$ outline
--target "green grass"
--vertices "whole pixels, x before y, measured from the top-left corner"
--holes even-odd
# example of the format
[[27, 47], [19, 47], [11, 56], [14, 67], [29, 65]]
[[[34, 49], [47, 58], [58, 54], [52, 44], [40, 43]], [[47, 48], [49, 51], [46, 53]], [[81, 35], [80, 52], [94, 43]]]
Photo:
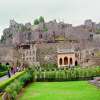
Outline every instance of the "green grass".
[[83, 81], [77, 81], [75, 82], [37, 82], [30, 85], [24, 90], [24, 93], [20, 94], [23, 96], [19, 96], [21, 97], [17, 99], [19, 100], [100, 100], [100, 89], [97, 89], [96, 87], [89, 84], [87, 83], [89, 82]]

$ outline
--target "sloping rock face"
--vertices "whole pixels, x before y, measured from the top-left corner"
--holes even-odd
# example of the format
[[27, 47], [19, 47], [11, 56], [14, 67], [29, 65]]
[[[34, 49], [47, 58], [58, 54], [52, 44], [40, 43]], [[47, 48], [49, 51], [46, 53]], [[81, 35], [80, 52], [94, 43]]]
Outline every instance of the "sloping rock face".
[[13, 44], [17, 43], [22, 42], [24, 38], [23, 35], [23, 34], [28, 33], [30, 32], [31, 24], [30, 23], [26, 23], [25, 25], [17, 23], [16, 21], [12, 20], [10, 20], [10, 24], [8, 28], [4, 29], [3, 34], [3, 36], [1, 38], [1, 43], [11, 45], [9, 44]]

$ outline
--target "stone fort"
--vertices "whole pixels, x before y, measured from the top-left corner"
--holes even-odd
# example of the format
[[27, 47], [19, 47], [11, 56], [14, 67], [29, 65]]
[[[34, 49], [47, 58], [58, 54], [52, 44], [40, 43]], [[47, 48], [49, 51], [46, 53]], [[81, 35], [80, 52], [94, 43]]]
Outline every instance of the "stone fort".
[[100, 44], [100, 36], [96, 34], [96, 30], [99, 29], [99, 24], [96, 24], [94, 23], [90, 20], [86, 20], [84, 25], [73, 27], [72, 24], [67, 24], [63, 22], [61, 22], [57, 23], [56, 20], [48, 22], [41, 23], [38, 25], [36, 25], [34, 26], [29, 23], [24, 24], [26, 25], [20, 24], [18, 23], [11, 19], [9, 27], [7, 28], [3, 31], [3, 35], [1, 39], [0, 50], [0, 62], [6, 63], [8, 62], [12, 65], [20, 63], [27, 63], [31, 65], [35, 64], [39, 65], [45, 63], [55, 63], [59, 66], [57, 67], [62, 66], [62, 67], [67, 66], [72, 66], [79, 65], [84, 66], [99, 65], [100, 57], [99, 58]]

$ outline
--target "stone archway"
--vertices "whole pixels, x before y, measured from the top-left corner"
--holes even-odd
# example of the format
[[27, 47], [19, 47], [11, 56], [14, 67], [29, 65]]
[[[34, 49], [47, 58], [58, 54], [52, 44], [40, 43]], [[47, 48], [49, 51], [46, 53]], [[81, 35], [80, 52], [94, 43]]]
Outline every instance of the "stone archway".
[[75, 66], [79, 65], [78, 64], [77, 60], [76, 62], [75, 60]]
[[64, 57], [64, 65], [68, 65], [68, 58], [66, 57]]
[[62, 65], [62, 61], [63, 62], [61, 57], [59, 60], [59, 65]]
[[73, 59], [71, 57], [70, 59], [70, 65], [74, 64], [73, 63]]

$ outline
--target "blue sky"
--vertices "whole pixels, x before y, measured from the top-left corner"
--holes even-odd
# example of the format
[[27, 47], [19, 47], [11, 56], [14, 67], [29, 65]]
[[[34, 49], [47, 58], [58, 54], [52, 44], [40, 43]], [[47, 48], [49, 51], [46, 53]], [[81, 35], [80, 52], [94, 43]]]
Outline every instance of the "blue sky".
[[60, 20], [62, 20], [68, 23], [71, 23], [75, 25], [81, 24], [83, 23], [85, 19], [90, 19], [90, 18], [97, 22], [99, 22], [100, 20], [100, 16], [99, 12], [100, 8], [100, 0], [0, 0], [0, 37], [2, 34], [2, 30], [7, 27], [8, 27], [9, 23], [9, 20], [14, 18], [17, 22], [25, 23], [26, 22], [30, 22], [32, 23], [34, 19], [41, 15], [44, 16], [47, 21], [55, 19]]

